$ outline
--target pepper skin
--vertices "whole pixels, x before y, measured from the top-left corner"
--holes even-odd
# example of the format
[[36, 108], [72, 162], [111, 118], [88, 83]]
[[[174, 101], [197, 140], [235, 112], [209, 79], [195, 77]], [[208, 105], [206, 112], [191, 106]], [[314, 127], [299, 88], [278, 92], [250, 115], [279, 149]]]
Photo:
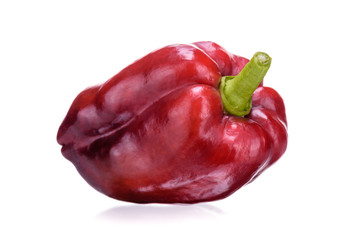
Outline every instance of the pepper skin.
[[235, 116], [224, 110], [219, 86], [222, 76], [233, 76], [240, 73], [249, 60], [230, 53], [214, 42], [198, 42], [193, 44], [171, 45], [157, 50], [134, 62], [103, 84], [86, 89], [76, 97], [58, 131], [57, 140], [62, 147], [62, 155], [73, 163], [81, 175], [91, 186], [110, 197], [125, 201], [140, 203], [193, 203], [223, 199], [252, 180], [281, 157], [287, 147], [287, 123], [284, 104], [279, 94], [271, 88], [262, 86], [262, 81], [252, 95], [250, 112], [244, 116]]

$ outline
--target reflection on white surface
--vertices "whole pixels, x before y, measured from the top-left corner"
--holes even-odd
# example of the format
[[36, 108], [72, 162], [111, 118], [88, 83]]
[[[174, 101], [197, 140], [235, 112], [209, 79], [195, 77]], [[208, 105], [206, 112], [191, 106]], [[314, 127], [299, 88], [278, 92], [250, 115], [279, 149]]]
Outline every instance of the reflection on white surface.
[[202, 220], [206, 219], [215, 218], [221, 215], [226, 214], [220, 209], [210, 204], [179, 205], [152, 204], [150, 205], [140, 205], [136, 205], [124, 206], [119, 206], [111, 208], [100, 213], [96, 217], [96, 219], [99, 220], [119, 222], [131, 222], [135, 223], [146, 222], [146, 223], [157, 222], [171, 221], [188, 220], [190, 219], [195, 220]]

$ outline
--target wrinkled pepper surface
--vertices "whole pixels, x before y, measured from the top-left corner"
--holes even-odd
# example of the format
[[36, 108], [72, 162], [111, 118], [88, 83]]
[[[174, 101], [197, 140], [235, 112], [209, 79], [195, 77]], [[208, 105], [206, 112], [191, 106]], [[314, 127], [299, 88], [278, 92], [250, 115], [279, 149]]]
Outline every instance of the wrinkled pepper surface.
[[263, 86], [262, 80], [270, 66], [271, 59], [267, 54], [259, 52], [250, 60], [230, 53], [216, 43], [210, 42], [197, 42], [192, 44], [170, 45], [150, 53], [127, 67], [103, 84], [86, 89], [76, 97], [59, 129], [57, 137], [58, 143], [62, 145], [62, 155], [73, 163], [83, 178], [95, 189], [115, 199], [139, 203], [192, 203], [222, 199], [251, 181], [272, 164], [285, 152], [287, 144], [287, 124], [284, 103], [279, 94], [271, 88]]

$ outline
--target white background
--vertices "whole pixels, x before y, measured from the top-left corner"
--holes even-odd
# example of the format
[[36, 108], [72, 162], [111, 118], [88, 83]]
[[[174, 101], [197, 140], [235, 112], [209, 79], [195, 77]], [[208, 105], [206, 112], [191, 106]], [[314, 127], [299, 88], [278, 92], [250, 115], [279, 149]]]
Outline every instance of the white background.
[[[359, 75], [360, 43], [359, 30], [360, 14], [356, 1], [194, 1], [0, 1], [0, 115], [0, 167], [0, 239], [360, 239], [360, 180]], [[265, 85], [273, 87], [283, 96], [287, 110], [289, 126], [289, 145], [284, 156], [254, 182], [224, 200], [196, 205], [139, 205], [113, 200], [92, 189], [79, 175], [71, 163], [62, 157], [56, 138], [57, 130], [75, 96], [86, 87], [103, 82], [129, 64], [153, 50], [172, 43], [189, 43], [201, 40], [213, 40], [231, 52], [250, 58], [255, 51], [265, 51], [273, 57], [272, 66], [265, 79]]]

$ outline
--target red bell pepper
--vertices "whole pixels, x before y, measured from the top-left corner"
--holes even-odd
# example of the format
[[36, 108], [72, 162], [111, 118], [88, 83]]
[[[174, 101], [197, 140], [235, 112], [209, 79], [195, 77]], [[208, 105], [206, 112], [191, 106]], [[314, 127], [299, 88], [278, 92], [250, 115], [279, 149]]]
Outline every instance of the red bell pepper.
[[59, 129], [57, 137], [58, 143], [62, 145], [62, 154], [73, 163], [84, 179], [97, 190], [115, 199], [140, 203], [192, 203], [215, 200], [226, 197], [253, 179], [280, 158], [287, 146], [287, 122], [283, 100], [275, 90], [262, 86], [262, 80], [270, 66], [271, 59], [266, 53], [256, 53], [251, 60], [232, 54], [213, 42], [198, 42], [191, 45], [170, 45], [148, 54], [127, 67], [103, 84], [86, 89], [76, 97]]

